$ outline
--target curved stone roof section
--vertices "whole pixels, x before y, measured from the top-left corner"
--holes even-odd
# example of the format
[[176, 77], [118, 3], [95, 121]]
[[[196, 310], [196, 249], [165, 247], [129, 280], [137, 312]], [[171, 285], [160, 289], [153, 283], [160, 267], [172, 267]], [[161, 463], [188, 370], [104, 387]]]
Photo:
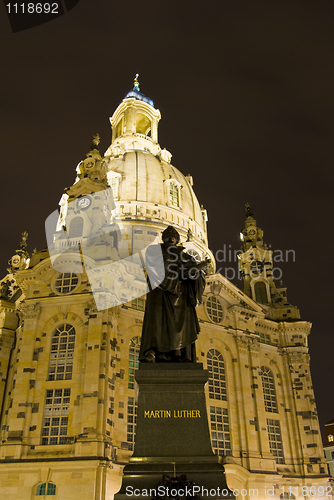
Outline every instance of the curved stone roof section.
[[171, 164], [161, 161], [151, 153], [138, 150], [137, 151], [127, 152], [122, 158], [110, 158], [109, 168], [113, 171], [121, 175], [117, 199], [118, 202], [122, 202], [134, 201], [143, 202], [176, 208], [169, 204], [168, 195], [169, 195], [168, 184], [175, 179], [180, 186], [180, 206], [178, 211], [198, 223], [202, 228], [204, 235], [206, 232], [206, 226], [200, 205], [192, 187], [190, 179], [185, 177], [180, 171]]

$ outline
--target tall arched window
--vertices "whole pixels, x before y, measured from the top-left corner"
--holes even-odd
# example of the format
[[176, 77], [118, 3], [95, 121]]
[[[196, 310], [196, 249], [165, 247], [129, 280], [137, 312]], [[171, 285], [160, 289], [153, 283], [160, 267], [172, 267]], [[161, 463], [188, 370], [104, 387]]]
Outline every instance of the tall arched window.
[[53, 483], [47, 482], [49, 483], [42, 483], [37, 486], [36, 492], [36, 496], [42, 496], [51, 495], [55, 495], [56, 493], [56, 485]]
[[139, 359], [140, 342], [140, 338], [138, 336], [134, 337], [130, 340], [129, 351], [129, 359], [128, 388], [130, 389], [134, 389], [134, 382], [135, 384], [134, 373], [135, 369], [138, 369], [139, 363], [138, 359]]
[[266, 284], [262, 281], [257, 281], [254, 286], [255, 296], [255, 301], [261, 304], [268, 304], [268, 298]]
[[75, 330], [73, 326], [69, 324], [63, 324], [57, 327], [53, 335], [51, 345], [51, 350], [49, 363], [48, 380], [67, 380], [72, 379], [72, 374], [73, 360], [75, 341]]
[[207, 366], [209, 373], [209, 397], [212, 399], [227, 400], [226, 386], [225, 373], [224, 360], [222, 354], [218, 350], [212, 349], [208, 351], [207, 358]]
[[174, 184], [170, 184], [169, 191], [169, 200], [170, 204], [178, 207], [179, 205], [179, 188], [178, 186]]
[[266, 412], [278, 413], [276, 397], [274, 378], [272, 372], [268, 367], [262, 366], [260, 372], [262, 380], [263, 393], [265, 408]]
[[[137, 405], [134, 397], [128, 397], [127, 418], [127, 441], [129, 450], [133, 450], [135, 438], [137, 417]], [[134, 375], [135, 369], [138, 369], [139, 360], [140, 343], [140, 339], [137, 335], [130, 340], [129, 349], [129, 369], [128, 380], [129, 378], [128, 387], [130, 389], [134, 389], [135, 384], [135, 380]]]
[[209, 317], [213, 322], [217, 323], [221, 323], [223, 320], [224, 316], [224, 312], [223, 307], [220, 301], [217, 297], [212, 295], [208, 297], [205, 304], [207, 313]]
[[83, 221], [82, 217], [77, 216], [72, 219], [70, 223], [69, 234], [69, 238], [77, 237], [81, 237], [83, 232]]
[[150, 119], [144, 114], [142, 113], [137, 113], [136, 120], [136, 132], [145, 135], [149, 134], [148, 133], [151, 129], [151, 123]]

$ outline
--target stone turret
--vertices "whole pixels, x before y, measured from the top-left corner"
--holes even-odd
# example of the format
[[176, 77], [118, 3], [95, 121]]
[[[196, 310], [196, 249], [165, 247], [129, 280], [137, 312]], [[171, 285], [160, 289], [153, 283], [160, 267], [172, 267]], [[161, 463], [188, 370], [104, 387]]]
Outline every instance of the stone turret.
[[263, 241], [263, 230], [258, 226], [251, 208], [251, 206], [248, 202], [245, 206], [246, 210], [246, 216], [244, 228], [240, 234], [240, 238], [242, 242], [242, 253], [238, 255], [240, 273], [244, 282], [244, 292], [255, 301], [263, 305], [266, 310], [266, 317], [279, 320], [293, 320], [300, 319], [300, 314], [298, 308], [288, 303], [286, 291], [281, 282], [278, 286], [274, 280], [273, 271], [274, 267], [273, 260], [273, 253]]

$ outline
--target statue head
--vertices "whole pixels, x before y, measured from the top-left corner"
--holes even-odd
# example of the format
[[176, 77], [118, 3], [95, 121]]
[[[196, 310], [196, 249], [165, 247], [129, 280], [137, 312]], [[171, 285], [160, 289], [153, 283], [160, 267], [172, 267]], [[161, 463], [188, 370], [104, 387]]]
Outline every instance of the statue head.
[[179, 234], [173, 226], [169, 226], [163, 231], [162, 236], [162, 238], [164, 243], [168, 243], [174, 245], [176, 245], [180, 240], [180, 236]]

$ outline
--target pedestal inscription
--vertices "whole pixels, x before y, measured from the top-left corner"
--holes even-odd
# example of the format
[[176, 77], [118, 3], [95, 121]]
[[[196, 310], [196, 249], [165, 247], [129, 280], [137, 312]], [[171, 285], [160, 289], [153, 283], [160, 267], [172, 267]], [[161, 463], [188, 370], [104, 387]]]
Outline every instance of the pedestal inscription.
[[125, 469], [121, 491], [115, 496], [115, 500], [123, 500], [131, 498], [131, 491], [140, 500], [148, 497], [153, 498], [158, 486], [168, 477], [175, 480], [184, 477], [184, 481], [196, 485], [195, 492], [201, 492], [202, 499], [208, 498], [214, 500], [210, 491], [225, 492], [219, 498], [235, 498], [227, 487], [223, 467], [218, 463], [218, 459], [212, 452], [206, 408], [204, 386], [208, 378], [208, 373], [199, 363], [153, 363], [151, 364], [141, 364], [135, 376], [139, 386], [137, 422], [134, 453]]

